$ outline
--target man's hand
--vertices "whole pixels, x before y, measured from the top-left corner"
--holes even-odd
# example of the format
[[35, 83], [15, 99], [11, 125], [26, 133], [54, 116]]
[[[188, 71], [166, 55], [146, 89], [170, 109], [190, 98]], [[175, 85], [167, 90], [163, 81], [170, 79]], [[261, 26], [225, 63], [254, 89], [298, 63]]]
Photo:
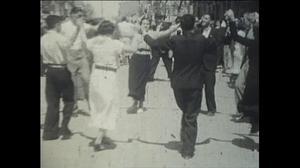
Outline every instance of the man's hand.
[[169, 29], [170, 29], [171, 32], [173, 32], [177, 30], [180, 26], [180, 23], [173, 25], [171, 25]]

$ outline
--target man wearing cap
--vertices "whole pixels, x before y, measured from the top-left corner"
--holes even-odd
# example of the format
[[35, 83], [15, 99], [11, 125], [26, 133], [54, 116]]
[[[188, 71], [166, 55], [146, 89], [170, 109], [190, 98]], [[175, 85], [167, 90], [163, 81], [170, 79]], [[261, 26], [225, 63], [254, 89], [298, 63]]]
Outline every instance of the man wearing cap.
[[74, 83], [75, 95], [74, 94], [75, 101], [75, 105], [74, 107], [76, 110], [77, 106], [77, 101], [85, 99], [88, 100], [88, 90], [90, 71], [90, 67], [88, 58], [88, 54], [86, 51], [84, 46], [86, 45], [87, 38], [84, 26], [83, 11], [82, 9], [75, 7], [71, 10], [69, 20], [62, 24], [62, 29], [61, 33], [68, 39], [71, 39], [73, 35], [77, 28], [77, 25], [80, 25], [80, 30], [79, 34], [74, 43], [71, 47], [70, 50], [70, 57], [71, 55], [68, 65], [68, 67], [72, 75], [72, 79]]
[[[62, 21], [61, 17], [54, 15], [49, 15], [46, 19], [48, 30], [46, 34], [41, 38], [41, 52], [43, 59], [43, 63], [47, 65], [46, 78], [46, 90], [45, 90], [47, 105], [47, 109], [45, 121], [44, 125], [43, 140], [51, 140], [58, 139], [59, 135], [63, 135], [63, 139], [68, 139], [72, 134], [68, 127], [69, 121], [70, 121], [74, 104], [74, 86], [71, 77], [71, 73], [67, 68], [67, 64], [69, 59], [68, 55], [69, 49], [74, 42], [77, 37], [79, 33], [79, 25], [76, 29], [70, 40], [66, 38], [60, 34]], [[60, 98], [62, 98], [64, 103], [63, 114], [63, 118], [60, 131], [59, 128], [59, 112]]]

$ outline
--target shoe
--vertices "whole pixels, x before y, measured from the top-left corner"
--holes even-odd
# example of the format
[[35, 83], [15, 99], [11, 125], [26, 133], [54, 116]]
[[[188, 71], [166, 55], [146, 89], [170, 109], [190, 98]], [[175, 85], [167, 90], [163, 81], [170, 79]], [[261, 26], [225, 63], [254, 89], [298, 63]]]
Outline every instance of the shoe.
[[94, 152], [98, 152], [104, 150], [105, 149], [103, 145], [101, 144], [94, 144]]
[[252, 125], [250, 132], [251, 135], [254, 135], [258, 133], [259, 131], [259, 127], [256, 125]]
[[61, 129], [60, 135], [61, 133], [62, 137], [61, 139], [64, 140], [66, 140], [71, 138], [73, 134], [68, 128], [64, 129]]
[[137, 113], [142, 113], [146, 111], [147, 109], [143, 107], [142, 108], [138, 108]]
[[135, 107], [134, 105], [132, 106], [127, 109], [127, 113], [130, 114], [136, 114], [138, 109], [136, 105]]
[[181, 152], [182, 159], [183, 158], [187, 160], [193, 158], [194, 154], [194, 152]]
[[59, 135], [50, 135], [52, 136], [48, 135], [43, 135], [42, 139], [45, 141], [51, 140], [55, 140], [59, 138]]
[[215, 114], [215, 112], [211, 111], [210, 111], [206, 114], [209, 116], [214, 116]]

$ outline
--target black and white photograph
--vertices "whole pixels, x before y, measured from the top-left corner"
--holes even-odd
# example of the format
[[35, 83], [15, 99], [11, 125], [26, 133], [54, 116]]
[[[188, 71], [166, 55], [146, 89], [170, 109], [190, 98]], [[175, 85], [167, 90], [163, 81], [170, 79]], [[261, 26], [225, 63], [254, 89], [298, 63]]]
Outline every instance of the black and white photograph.
[[175, 0], [98, 1], [66, 1], [50, 0], [40, 2], [40, 139], [40, 150], [41, 168], [259, 168], [259, 108], [259, 0], [248, 0], [244, 1], [232, 0], [217, 1]]

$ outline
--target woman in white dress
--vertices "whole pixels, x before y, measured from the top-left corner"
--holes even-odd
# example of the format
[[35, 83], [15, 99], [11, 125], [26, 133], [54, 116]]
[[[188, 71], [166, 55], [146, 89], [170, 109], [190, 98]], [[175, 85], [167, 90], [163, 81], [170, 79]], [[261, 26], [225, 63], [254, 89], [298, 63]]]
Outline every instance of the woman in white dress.
[[94, 143], [94, 147], [95, 151], [101, 150], [105, 147], [101, 144], [104, 136], [105, 138], [107, 130], [113, 130], [116, 125], [116, 121], [119, 110], [118, 99], [118, 90], [116, 74], [119, 67], [119, 63], [120, 57], [123, 52], [134, 52], [131, 48], [118, 40], [114, 40], [112, 37], [115, 29], [115, 25], [109, 21], [104, 20], [99, 26], [97, 30], [97, 36], [87, 41], [87, 49], [92, 53], [93, 57], [93, 63], [91, 76], [89, 93], [91, 121], [89, 126], [99, 129], [98, 135]]

